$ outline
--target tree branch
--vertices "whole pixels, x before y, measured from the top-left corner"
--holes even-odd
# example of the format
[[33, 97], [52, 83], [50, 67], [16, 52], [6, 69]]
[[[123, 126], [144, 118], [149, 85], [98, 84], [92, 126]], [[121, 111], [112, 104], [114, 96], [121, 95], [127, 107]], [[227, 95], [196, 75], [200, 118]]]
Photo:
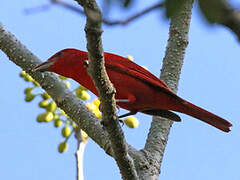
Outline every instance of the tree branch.
[[[52, 73], [44, 73], [43, 77], [41, 73], [33, 73], [32, 69], [41, 62], [38, 58], [23, 45], [9, 32], [0, 24], [0, 48], [9, 58], [13, 62], [27, 72], [38, 82], [39, 82], [43, 89], [47, 91], [60, 108], [64, 110], [72, 119], [75, 122], [101, 147], [109, 154], [111, 155], [112, 153], [109, 140], [106, 131], [103, 129], [99, 119], [92, 113], [88, 110], [84, 104], [78, 99], [76, 97], [73, 93], [69, 91], [66, 87], [57, 77], [57, 76]], [[130, 146], [129, 149], [133, 149]]]
[[[107, 133], [103, 128], [101, 124], [99, 119], [91, 112], [87, 109], [85, 105], [64, 85], [54, 73], [50, 73], [48, 72], [43, 74], [36, 72], [32, 72], [33, 67], [34, 67], [42, 62], [19, 41], [15, 37], [15, 36], [5, 29], [0, 22], [0, 49], [8, 56], [11, 61], [20, 67], [32, 76], [41, 86], [50, 95], [60, 108], [64, 110], [75, 123], [89, 135], [100, 147], [104, 149], [107, 154], [113, 156], [113, 154]], [[132, 153], [137, 151], [128, 144], [128, 151]]]
[[[193, 0], [186, 0], [182, 8], [179, 13], [172, 17], [170, 27], [170, 32], [165, 56], [163, 60], [163, 65], [161, 75], [161, 79], [175, 92], [177, 92], [177, 88], [184, 57], [186, 48], [188, 44], [188, 34], [191, 16], [191, 12], [192, 8]], [[154, 117], [151, 126], [145, 146], [144, 151], [147, 157], [150, 162], [157, 163], [155, 171], [158, 171], [160, 174], [160, 169], [164, 153], [168, 138], [169, 133], [173, 122], [160, 117]]]
[[126, 25], [133, 21], [134, 20], [135, 20], [143, 16], [156, 9], [164, 7], [164, 3], [163, 2], [159, 2], [155, 4], [154, 4], [149, 7], [148, 7], [141, 11], [128, 17], [123, 20], [114, 20], [116, 21], [112, 20], [111, 22], [111, 20], [103, 19], [103, 23], [107, 25]]
[[88, 57], [89, 59], [88, 72], [92, 78], [98, 90], [100, 96], [100, 100], [102, 104], [102, 110], [103, 116], [102, 123], [108, 134], [111, 145], [113, 151], [113, 155], [120, 169], [123, 179], [138, 179], [136, 170], [134, 164], [133, 159], [129, 156], [128, 149], [121, 127], [120, 127], [116, 113], [116, 103], [114, 98], [115, 90], [110, 81], [108, 77], [105, 69], [102, 43], [101, 39], [102, 29], [101, 30], [102, 17], [101, 12], [95, 0], [77, 0], [78, 3], [83, 6], [87, 19], [85, 29], [87, 41]]
[[[163, 2], [159, 2], [157, 3], [152, 5], [122, 20], [111, 20], [104, 18], [102, 18], [102, 22], [103, 24], [111, 26], [116, 25], [126, 25], [135, 20], [147, 14], [156, 9], [164, 7], [164, 3]], [[50, 7], [54, 4], [59, 5], [64, 8], [72, 11], [77, 13], [81, 15], [84, 15], [84, 11], [81, 9], [69, 3], [65, 2], [61, 0], [50, 0], [50, 3], [46, 4], [40, 6], [35, 8], [25, 9], [25, 12], [28, 14], [35, 12], [40, 10], [41, 11], [46, 9]]]

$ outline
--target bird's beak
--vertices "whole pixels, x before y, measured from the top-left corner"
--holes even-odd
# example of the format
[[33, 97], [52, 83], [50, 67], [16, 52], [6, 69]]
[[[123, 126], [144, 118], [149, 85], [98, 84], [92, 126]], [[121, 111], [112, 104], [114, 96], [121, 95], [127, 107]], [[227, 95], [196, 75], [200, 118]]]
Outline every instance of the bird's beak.
[[40, 64], [35, 67], [34, 68], [33, 70], [34, 72], [39, 71], [41, 72], [48, 71], [49, 67], [55, 62], [53, 61], [47, 61], [45, 62]]

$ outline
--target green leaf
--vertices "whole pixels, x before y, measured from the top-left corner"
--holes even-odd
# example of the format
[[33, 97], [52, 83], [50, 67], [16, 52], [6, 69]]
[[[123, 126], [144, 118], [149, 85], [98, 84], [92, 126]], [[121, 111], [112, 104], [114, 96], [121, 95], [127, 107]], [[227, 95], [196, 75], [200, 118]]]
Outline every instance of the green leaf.
[[210, 23], [212, 23], [221, 22], [223, 18], [224, 20], [224, 15], [222, 5], [223, 4], [225, 0], [200, 0], [198, 1], [200, 9], [202, 13], [208, 21]]
[[131, 4], [132, 0], [125, 0], [124, 3], [124, 7], [127, 7]]

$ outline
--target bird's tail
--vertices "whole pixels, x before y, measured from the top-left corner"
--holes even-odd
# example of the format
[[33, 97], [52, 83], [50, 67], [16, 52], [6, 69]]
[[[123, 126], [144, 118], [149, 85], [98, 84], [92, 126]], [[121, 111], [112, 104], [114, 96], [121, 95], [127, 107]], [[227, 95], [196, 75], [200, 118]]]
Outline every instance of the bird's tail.
[[232, 125], [231, 123], [224, 119], [216, 115], [201, 108], [191, 103], [184, 100], [180, 103], [182, 104], [184, 108], [179, 108], [181, 109], [176, 111], [183, 113], [184, 113], [191, 116], [196, 118], [213, 126], [225, 132], [229, 132]]

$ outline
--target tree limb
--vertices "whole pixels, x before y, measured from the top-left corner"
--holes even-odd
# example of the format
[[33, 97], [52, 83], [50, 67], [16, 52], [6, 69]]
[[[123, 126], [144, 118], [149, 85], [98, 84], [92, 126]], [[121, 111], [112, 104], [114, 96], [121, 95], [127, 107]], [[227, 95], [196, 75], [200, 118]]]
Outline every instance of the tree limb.
[[[216, 20], [216, 23], [228, 27], [238, 38], [240, 41], [240, 11], [237, 10], [230, 6], [230, 4], [225, 1], [218, 1], [219, 9], [216, 9], [217, 6], [213, 6], [213, 9], [207, 9], [209, 12], [209, 10], [214, 11], [221, 11], [221, 16], [216, 17], [221, 19]], [[140, 17], [141, 17], [156, 9], [165, 7], [164, 6], [164, 2], [157, 2], [157, 3], [150, 6], [124, 19], [120, 20], [111, 20], [104, 18], [103, 18], [102, 22], [106, 25], [112, 26], [113, 25], [126, 25]], [[80, 14], [84, 14], [83, 10], [61, 0], [49, 0], [53, 3], [60, 5], [65, 8], [76, 12]], [[202, 3], [206, 5], [208, 4], [207, 0], [199, 0], [204, 2]], [[43, 7], [46, 9], [47, 5]]]
[[[71, 91], [67, 89], [65, 85], [61, 82], [57, 76], [52, 73], [44, 73], [43, 77], [41, 73], [33, 73], [32, 69], [41, 62], [35, 55], [31, 52], [22, 44], [9, 32], [4, 28], [2, 24], [0, 24], [0, 48], [9, 58], [13, 62], [27, 72], [38, 82], [39, 82], [43, 89], [47, 91], [60, 108], [64, 110], [72, 119], [77, 124], [101, 147], [109, 154], [112, 155], [112, 152], [109, 140], [106, 131], [103, 129], [99, 119], [92, 113], [88, 110], [84, 104], [78, 99], [76, 97]], [[129, 149], [133, 149], [130, 146]]]
[[117, 163], [120, 169], [123, 179], [127, 180], [132, 179], [138, 179], [136, 170], [134, 164], [133, 160], [130, 156], [128, 152], [128, 147], [125, 140], [124, 135], [120, 126], [118, 120], [116, 113], [116, 103], [114, 98], [115, 94], [115, 90], [108, 77], [105, 69], [102, 43], [101, 39], [102, 29], [101, 30], [102, 17], [101, 12], [95, 0], [76, 0], [84, 8], [84, 12], [87, 18], [85, 29], [87, 41], [88, 57], [89, 59], [88, 72], [93, 80], [98, 90], [100, 96], [100, 100], [102, 104], [102, 112], [103, 114], [102, 123], [104, 127], [108, 133], [109, 138], [113, 152], [113, 156]]
[[157, 3], [152, 5], [139, 12], [137, 12], [137, 13], [130, 16], [122, 20], [111, 20], [103, 19], [103, 23], [106, 25], [126, 25], [133, 21], [134, 20], [135, 20], [143, 16], [156, 9], [164, 7], [164, 3], [163, 2], [159, 2]]
[[[164, 3], [162, 2], [157, 2], [157, 3], [150, 6], [128, 17], [124, 19], [116, 20], [111, 20], [106, 18], [102, 18], [102, 23], [109, 26], [118, 25], [126, 25], [135, 20], [151, 12], [156, 9], [164, 7]], [[45, 4], [35, 8], [25, 9], [25, 12], [28, 14], [41, 10], [44, 10], [48, 8], [52, 5], [54, 4], [59, 5], [64, 8], [75, 12], [81, 15], [84, 15], [84, 11], [81, 9], [71, 4], [61, 0], [50, 0], [50, 3]]]
[[[162, 70], [160, 78], [175, 92], [177, 92], [177, 88], [184, 57], [186, 48], [188, 44], [188, 34], [191, 16], [191, 12], [192, 8], [193, 0], [186, 0], [184, 4], [182, 9], [175, 16], [171, 18], [170, 31], [165, 57], [164, 56]], [[155, 161], [152, 163], [158, 163], [155, 167], [155, 171], [159, 171], [157, 172], [160, 173], [160, 169], [164, 153], [168, 138], [169, 133], [173, 122], [163, 118], [159, 117], [154, 117], [151, 126], [145, 146], [144, 151], [149, 161]]]
[[[219, 9], [216, 9], [217, 6], [213, 6], [213, 9], [209, 9], [212, 11], [221, 11], [221, 16], [216, 17], [220, 19], [215, 23], [228, 27], [238, 38], [240, 41], [240, 11], [237, 10], [230, 6], [230, 4], [225, 1], [218, 1], [219, 7], [220, 5]], [[150, 6], [124, 19], [116, 20], [111, 20], [104, 18], [103, 18], [102, 22], [106, 25], [112, 26], [113, 25], [126, 25], [142, 16], [147, 14], [150, 12], [159, 8], [163, 8], [164, 6], [164, 2], [157, 2], [157, 3]], [[53, 3], [60, 5], [65, 8], [76, 12], [80, 14], [84, 14], [83, 10], [61, 0], [49, 0]], [[208, 4], [207, 0], [203, 0], [203, 3], [207, 5]], [[45, 8], [48, 6], [46, 5], [43, 7]]]

